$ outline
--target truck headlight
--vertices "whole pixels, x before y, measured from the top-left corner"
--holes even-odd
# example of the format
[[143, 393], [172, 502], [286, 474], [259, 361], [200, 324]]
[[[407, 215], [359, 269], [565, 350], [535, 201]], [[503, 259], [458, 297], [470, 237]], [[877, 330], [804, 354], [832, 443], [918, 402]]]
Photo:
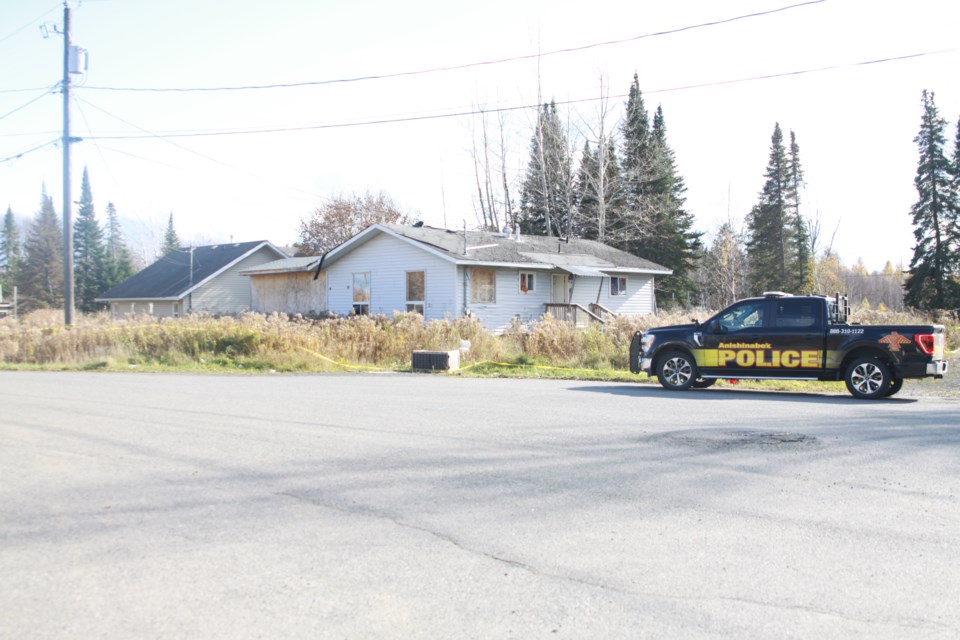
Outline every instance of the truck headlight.
[[642, 335], [641, 342], [641, 346], [644, 353], [648, 352], [652, 347], [654, 343], [655, 339], [655, 335], [647, 333]]

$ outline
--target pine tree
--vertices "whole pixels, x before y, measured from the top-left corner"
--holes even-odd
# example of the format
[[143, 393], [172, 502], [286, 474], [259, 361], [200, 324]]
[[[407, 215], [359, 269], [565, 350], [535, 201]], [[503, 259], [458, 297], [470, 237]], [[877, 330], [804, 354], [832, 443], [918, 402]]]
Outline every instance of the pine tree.
[[772, 137], [768, 164], [765, 176], [766, 180], [758, 203], [751, 211], [748, 217], [749, 240], [747, 246], [750, 268], [748, 281], [751, 291], [756, 294], [766, 290], [787, 289], [795, 282], [792, 271], [795, 264], [793, 249], [795, 245], [787, 204], [790, 180], [790, 167], [779, 123], [776, 123]]
[[27, 310], [32, 309], [63, 306], [63, 253], [62, 226], [54, 209], [53, 201], [47, 194], [44, 187], [41, 198], [41, 207], [28, 229], [24, 244], [24, 259], [22, 264], [21, 279], [23, 307]]
[[649, 207], [650, 225], [648, 232], [642, 236], [636, 245], [638, 255], [673, 270], [673, 275], [657, 281], [657, 299], [660, 306], [688, 302], [689, 298], [697, 292], [697, 285], [692, 276], [692, 271], [702, 250], [700, 239], [701, 234], [693, 230], [694, 217], [684, 209], [686, 188], [682, 177], [678, 175], [674, 153], [667, 143], [665, 120], [662, 109], [659, 105], [654, 116], [649, 145], [650, 168], [646, 199], [653, 204]]
[[103, 232], [96, 218], [88, 172], [85, 168], [83, 173], [79, 206], [74, 224], [74, 267], [75, 297], [77, 309], [84, 312], [94, 312], [98, 307], [95, 298], [107, 289], [106, 257], [104, 243]]
[[106, 208], [107, 215], [106, 242], [106, 288], [108, 289], [120, 283], [134, 275], [135, 271], [129, 249], [124, 240], [117, 211], [113, 203], [109, 202]]
[[573, 179], [568, 139], [558, 116], [555, 101], [541, 106], [537, 127], [531, 139], [530, 154], [526, 174], [521, 190], [521, 200], [519, 221], [522, 232], [533, 235], [562, 236], [569, 235], [572, 224]]
[[960, 255], [960, 234], [957, 227], [960, 222], [960, 198], [958, 194], [955, 161], [952, 166], [944, 153], [946, 120], [940, 116], [935, 104], [934, 93], [924, 90], [922, 94], [923, 113], [919, 132], [914, 140], [918, 144], [920, 158], [914, 183], [918, 193], [918, 199], [911, 209], [916, 244], [910, 266], [910, 273], [905, 286], [906, 290], [905, 301], [907, 305], [926, 310], [960, 305], [960, 287], [956, 279]]
[[813, 293], [812, 263], [813, 257], [810, 245], [810, 236], [805, 221], [800, 212], [800, 193], [805, 184], [803, 171], [799, 157], [799, 146], [797, 142], [795, 133], [791, 130], [790, 135], [789, 160], [789, 176], [787, 186], [787, 200], [789, 215], [789, 224], [792, 228], [792, 252], [795, 258], [794, 272], [795, 276], [794, 281], [790, 288], [794, 292], [804, 294]]
[[181, 246], [181, 242], [174, 227], [173, 215], [172, 211], [169, 216], [168, 223], [160, 253], [161, 257], [168, 255], [173, 252], [179, 250]]
[[0, 283], [5, 291], [19, 284], [19, 271], [21, 260], [21, 246], [19, 232], [13, 211], [9, 206], [4, 217], [2, 228], [0, 228]]
[[628, 94], [625, 117], [622, 127], [622, 169], [621, 173], [622, 195], [622, 206], [611, 222], [610, 245], [641, 256], [638, 245], [639, 240], [652, 231], [652, 202], [650, 197], [653, 166], [650, 123], [639, 85], [638, 77], [635, 73]]

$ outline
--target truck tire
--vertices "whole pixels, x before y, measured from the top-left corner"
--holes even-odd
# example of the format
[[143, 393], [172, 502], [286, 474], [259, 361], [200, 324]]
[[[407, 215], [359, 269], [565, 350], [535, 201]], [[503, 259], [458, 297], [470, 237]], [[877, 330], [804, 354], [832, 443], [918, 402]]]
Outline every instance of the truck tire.
[[663, 387], [670, 390], [686, 390], [695, 382], [698, 374], [694, 359], [685, 351], [673, 350], [658, 358], [656, 372], [658, 380]]
[[885, 396], [891, 387], [891, 375], [888, 367], [881, 361], [874, 357], [863, 357], [855, 360], [849, 365], [845, 373], [845, 381], [849, 392], [855, 397], [861, 399], [877, 399]]

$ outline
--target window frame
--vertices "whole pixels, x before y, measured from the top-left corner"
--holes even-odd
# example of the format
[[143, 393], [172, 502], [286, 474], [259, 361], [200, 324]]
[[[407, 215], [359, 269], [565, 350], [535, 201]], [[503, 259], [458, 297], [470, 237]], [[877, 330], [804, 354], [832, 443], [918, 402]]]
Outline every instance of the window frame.
[[518, 288], [519, 292], [523, 294], [531, 293], [536, 291], [536, 276], [535, 272], [529, 271], [519, 271]]
[[610, 276], [610, 280], [609, 295], [612, 297], [626, 296], [628, 289], [628, 278], [625, 276]]
[[[425, 270], [405, 271], [405, 300], [407, 312], [415, 312], [424, 315], [426, 292], [426, 279]], [[415, 299], [411, 297], [411, 289], [410, 276], [419, 274], [421, 280], [420, 285], [420, 299]]]
[[[352, 275], [352, 308], [355, 315], [370, 315], [370, 306], [372, 295], [372, 283], [371, 272], [354, 272]], [[358, 287], [358, 277], [362, 277], [365, 282], [365, 286]], [[362, 295], [358, 298], [358, 292], [365, 292], [365, 299]]]

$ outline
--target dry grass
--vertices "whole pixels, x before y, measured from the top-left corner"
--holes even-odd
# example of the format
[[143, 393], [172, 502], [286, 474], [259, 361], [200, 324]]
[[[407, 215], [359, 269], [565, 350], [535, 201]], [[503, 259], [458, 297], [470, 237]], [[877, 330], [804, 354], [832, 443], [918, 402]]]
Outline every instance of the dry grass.
[[[710, 312], [665, 314], [632, 318], [622, 317], [583, 330], [547, 317], [530, 326], [516, 324], [501, 336], [490, 335], [476, 319], [464, 318], [424, 322], [421, 315], [412, 314], [315, 320], [276, 314], [254, 314], [217, 318], [197, 314], [179, 319], [161, 319], [141, 315], [113, 321], [107, 313], [79, 315], [74, 326], [63, 328], [61, 312], [43, 309], [18, 320], [0, 319], [0, 366], [10, 368], [121, 369], [227, 370], [322, 371], [371, 368], [400, 370], [409, 368], [411, 353], [415, 349], [456, 350], [464, 339], [471, 343], [463, 364], [488, 361], [541, 365], [602, 372], [622, 371], [628, 368], [628, 347], [634, 332], [652, 327], [690, 322], [692, 317], [706, 318]], [[960, 338], [960, 324], [947, 317], [927, 317], [900, 313], [857, 310], [854, 320], [872, 324], [919, 324], [934, 321], [948, 323], [949, 348], [954, 351]]]

